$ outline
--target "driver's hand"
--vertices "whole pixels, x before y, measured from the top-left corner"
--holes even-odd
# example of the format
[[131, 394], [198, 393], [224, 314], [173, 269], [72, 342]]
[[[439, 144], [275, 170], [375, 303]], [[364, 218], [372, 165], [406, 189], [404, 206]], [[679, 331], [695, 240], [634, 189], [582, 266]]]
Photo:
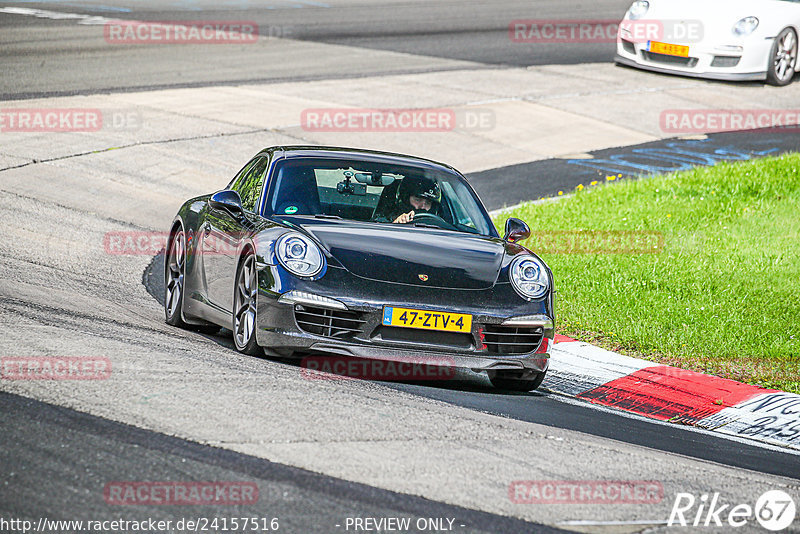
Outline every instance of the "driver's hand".
[[403, 224], [412, 222], [414, 218], [415, 213], [412, 209], [412, 211], [402, 214], [396, 218], [393, 222], [394, 223], [398, 223]]

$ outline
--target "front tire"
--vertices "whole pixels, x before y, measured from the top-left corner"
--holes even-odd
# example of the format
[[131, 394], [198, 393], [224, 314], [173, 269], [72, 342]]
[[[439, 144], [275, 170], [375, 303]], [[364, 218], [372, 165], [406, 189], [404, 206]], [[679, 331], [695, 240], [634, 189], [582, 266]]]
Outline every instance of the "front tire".
[[186, 242], [184, 230], [180, 226], [169, 244], [166, 262], [165, 291], [164, 304], [166, 323], [175, 326], [184, 328], [188, 326], [182, 318], [185, 287], [186, 249]]
[[541, 384], [545, 378], [546, 372], [539, 372], [527, 371], [523, 372], [517, 371], [494, 371], [487, 374], [493, 386], [498, 389], [511, 391], [524, 392], [528, 392], [536, 390]]
[[767, 80], [769, 84], [777, 86], [786, 86], [792, 82], [797, 64], [798, 52], [798, 40], [797, 35], [792, 28], [786, 28], [779, 33], [772, 46], [767, 73]]
[[256, 341], [256, 300], [258, 288], [257, 279], [257, 272], [254, 254], [248, 250], [243, 257], [238, 269], [234, 291], [234, 307], [232, 331], [236, 348], [241, 353], [255, 356], [263, 353]]

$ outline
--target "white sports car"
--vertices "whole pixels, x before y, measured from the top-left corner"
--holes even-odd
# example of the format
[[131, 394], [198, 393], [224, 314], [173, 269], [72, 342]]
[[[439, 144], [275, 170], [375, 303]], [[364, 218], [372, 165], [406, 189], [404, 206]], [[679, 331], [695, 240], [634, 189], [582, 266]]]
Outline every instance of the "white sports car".
[[765, 80], [774, 85], [788, 85], [798, 69], [798, 35], [800, 31], [800, 0], [637, 0], [632, 4], [620, 26], [617, 41], [616, 63], [661, 72], [708, 78], [730, 80]]

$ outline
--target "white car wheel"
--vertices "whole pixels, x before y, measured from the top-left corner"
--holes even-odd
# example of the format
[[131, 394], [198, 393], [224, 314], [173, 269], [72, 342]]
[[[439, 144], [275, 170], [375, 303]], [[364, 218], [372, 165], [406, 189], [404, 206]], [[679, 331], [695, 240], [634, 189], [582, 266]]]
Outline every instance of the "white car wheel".
[[767, 75], [767, 80], [770, 84], [780, 86], [788, 85], [792, 80], [794, 76], [797, 64], [798, 48], [798, 40], [797, 35], [792, 28], [786, 28], [778, 35], [773, 45]]

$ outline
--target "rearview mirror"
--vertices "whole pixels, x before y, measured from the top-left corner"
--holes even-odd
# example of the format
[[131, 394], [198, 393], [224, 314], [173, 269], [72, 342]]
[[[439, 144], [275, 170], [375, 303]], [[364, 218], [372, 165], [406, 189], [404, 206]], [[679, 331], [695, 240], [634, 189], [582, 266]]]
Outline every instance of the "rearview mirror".
[[391, 175], [378, 172], [371, 173], [355, 173], [354, 176], [358, 182], [366, 185], [381, 186], [386, 186], [390, 185], [395, 181], [395, 177]]
[[231, 190], [223, 190], [213, 194], [210, 198], [209, 202], [210, 208], [227, 211], [233, 215], [240, 215], [243, 213], [244, 209], [238, 192]]
[[505, 235], [503, 239], [511, 243], [515, 243], [528, 238], [531, 234], [530, 229], [524, 221], [516, 218], [510, 218], [506, 221], [505, 228]]

